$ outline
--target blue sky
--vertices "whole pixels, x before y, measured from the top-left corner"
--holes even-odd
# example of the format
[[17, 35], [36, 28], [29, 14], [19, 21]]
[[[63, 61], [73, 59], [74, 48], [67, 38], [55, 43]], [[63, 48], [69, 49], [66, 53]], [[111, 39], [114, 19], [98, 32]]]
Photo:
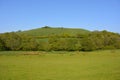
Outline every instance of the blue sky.
[[120, 0], [0, 0], [0, 33], [3, 32], [8, 32], [20, 30], [26, 30], [43, 27], [44, 26], [46, 25], [56, 27], [76, 28], [82, 28], [90, 30], [106, 30], [120, 33]]

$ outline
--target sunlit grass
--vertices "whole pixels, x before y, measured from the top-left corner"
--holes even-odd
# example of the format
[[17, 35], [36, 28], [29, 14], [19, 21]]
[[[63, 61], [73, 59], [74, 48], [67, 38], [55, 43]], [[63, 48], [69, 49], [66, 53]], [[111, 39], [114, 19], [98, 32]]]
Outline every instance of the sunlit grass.
[[[16, 51], [12, 51], [6, 52], [8, 51], [0, 52], [0, 80], [120, 80], [120, 50], [106, 50], [104, 51], [85, 52], [45, 52], [34, 52]], [[33, 53], [39, 53], [36, 55], [30, 54]], [[26, 55], [25, 53], [30, 53]]]

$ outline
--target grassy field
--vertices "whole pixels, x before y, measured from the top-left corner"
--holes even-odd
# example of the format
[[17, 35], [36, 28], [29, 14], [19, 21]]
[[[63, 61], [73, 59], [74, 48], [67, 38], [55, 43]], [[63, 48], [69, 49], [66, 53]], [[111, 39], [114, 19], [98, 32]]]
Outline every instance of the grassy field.
[[[0, 52], [0, 80], [120, 80], [120, 50], [106, 50], [104, 51], [85, 52], [32, 52], [14, 51], [8, 51]], [[36, 55], [33, 55], [34, 54]]]
[[17, 32], [20, 34], [25, 34], [33, 36], [46, 36], [47, 37], [51, 35], [59, 35], [64, 34], [62, 33], [69, 34], [71, 36], [76, 36], [78, 34], [86, 34], [90, 33], [90, 31], [83, 29], [79, 29], [65, 28], [36, 28], [38, 29], [26, 30], [28, 31]]

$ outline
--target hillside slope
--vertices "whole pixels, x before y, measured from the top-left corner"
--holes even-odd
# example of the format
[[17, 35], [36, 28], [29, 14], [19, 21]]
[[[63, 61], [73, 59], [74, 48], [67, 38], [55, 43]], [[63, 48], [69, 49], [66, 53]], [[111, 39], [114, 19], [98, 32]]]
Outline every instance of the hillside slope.
[[74, 36], [78, 34], [86, 34], [90, 32], [90, 31], [83, 29], [79, 29], [65, 28], [36, 28], [38, 29], [26, 30], [28, 31], [17, 32], [20, 34], [26, 34], [32, 36], [45, 36], [58, 35], [65, 35]]

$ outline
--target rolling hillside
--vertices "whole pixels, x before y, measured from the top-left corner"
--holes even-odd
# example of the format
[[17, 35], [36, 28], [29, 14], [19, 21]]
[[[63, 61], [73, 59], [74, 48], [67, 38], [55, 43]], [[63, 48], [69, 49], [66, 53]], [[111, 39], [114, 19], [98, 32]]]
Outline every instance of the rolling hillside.
[[78, 34], [86, 34], [90, 32], [90, 31], [84, 29], [80, 29], [66, 28], [36, 28], [38, 29], [26, 30], [28, 31], [17, 32], [20, 34], [26, 34], [32, 36], [44, 36], [45, 37], [57, 35], [63, 35], [74, 36]]

